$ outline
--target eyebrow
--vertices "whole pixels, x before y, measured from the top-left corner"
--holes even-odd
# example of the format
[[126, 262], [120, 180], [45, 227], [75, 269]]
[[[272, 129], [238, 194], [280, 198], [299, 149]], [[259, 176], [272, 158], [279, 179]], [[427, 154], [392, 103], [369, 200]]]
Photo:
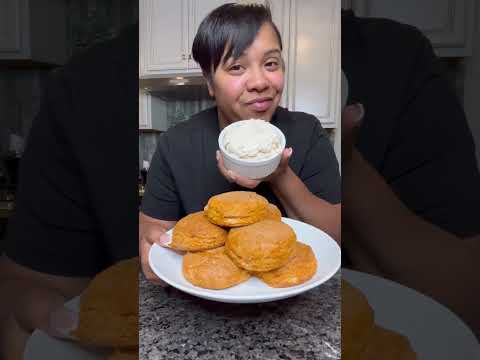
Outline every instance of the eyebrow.
[[[262, 56], [265, 58], [274, 54], [280, 55], [281, 57], [281, 50], [277, 49], [271, 49], [267, 51], [266, 51], [264, 55]], [[233, 61], [231, 56], [227, 61], [224, 62], [224, 65], [228, 65], [229, 64]], [[244, 52], [237, 58], [239, 59], [245, 56], [246, 56], [246, 52]]]
[[[266, 57], [271, 55], [275, 53], [281, 55], [281, 51], [278, 49], [271, 49], [267, 51], [266, 51], [263, 56]], [[243, 52], [239, 57], [239, 58], [243, 57], [247, 55], [246, 52]]]
[[[270, 49], [264, 53], [263, 57], [267, 57], [275, 53], [276, 54], [281, 55], [281, 50], [277, 49]], [[244, 52], [238, 57], [240, 58], [246, 56], [246, 52]]]
[[264, 55], [264, 57], [270, 56], [271, 55], [275, 53], [279, 55], [281, 55], [281, 51], [278, 49], [270, 49], [272, 50], [268, 50]]

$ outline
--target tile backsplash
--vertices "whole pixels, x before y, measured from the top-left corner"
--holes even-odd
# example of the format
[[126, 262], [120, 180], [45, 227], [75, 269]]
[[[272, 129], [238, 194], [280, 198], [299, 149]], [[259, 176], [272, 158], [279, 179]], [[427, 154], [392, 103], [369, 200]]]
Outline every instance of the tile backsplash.
[[187, 120], [191, 116], [203, 110], [211, 107], [215, 105], [215, 101], [210, 99], [206, 98], [205, 99], [193, 100], [165, 100], [166, 105], [167, 121], [169, 127], [173, 126], [183, 121]]
[[[196, 100], [188, 99], [187, 100], [167, 98], [163, 100], [166, 107], [167, 121], [168, 127], [172, 127], [181, 122], [189, 119], [191, 115], [211, 107], [215, 105], [215, 101], [209, 98], [204, 98]], [[144, 132], [140, 132], [139, 137], [139, 164], [141, 169], [144, 160], [151, 161], [151, 159], [155, 150], [160, 133]]]

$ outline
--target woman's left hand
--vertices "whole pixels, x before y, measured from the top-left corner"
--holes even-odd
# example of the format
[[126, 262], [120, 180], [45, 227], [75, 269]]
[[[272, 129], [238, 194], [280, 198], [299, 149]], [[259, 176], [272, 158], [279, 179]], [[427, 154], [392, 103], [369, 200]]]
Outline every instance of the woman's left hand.
[[226, 169], [223, 160], [221, 153], [217, 150], [216, 156], [218, 169], [221, 173], [229, 182], [237, 184], [245, 188], [252, 189], [256, 188], [262, 181], [271, 181], [278, 178], [285, 173], [289, 166], [289, 160], [293, 152], [293, 148], [287, 148], [283, 150], [282, 157], [280, 161], [279, 165], [275, 171], [267, 177], [260, 179], [251, 179], [237, 174], [231, 170]]

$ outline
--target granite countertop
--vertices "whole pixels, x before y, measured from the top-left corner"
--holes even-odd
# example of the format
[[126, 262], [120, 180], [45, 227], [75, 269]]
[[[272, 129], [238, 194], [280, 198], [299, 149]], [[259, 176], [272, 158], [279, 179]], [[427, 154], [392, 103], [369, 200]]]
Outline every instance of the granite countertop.
[[340, 271], [333, 278], [316, 288], [295, 297], [274, 302], [259, 304], [227, 304], [205, 300], [189, 295], [171, 287], [164, 288], [151, 284], [141, 274], [139, 279], [140, 293], [140, 360], [176, 359], [189, 360], [274, 360], [278, 359], [307, 360], [340, 359]]

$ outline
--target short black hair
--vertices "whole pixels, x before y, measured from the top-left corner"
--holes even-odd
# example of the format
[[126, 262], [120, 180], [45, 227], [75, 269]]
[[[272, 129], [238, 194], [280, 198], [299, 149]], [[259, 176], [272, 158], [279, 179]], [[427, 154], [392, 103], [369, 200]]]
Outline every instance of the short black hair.
[[211, 75], [215, 72], [223, 57], [226, 48], [228, 48], [223, 61], [232, 57], [235, 59], [239, 58], [242, 54], [253, 42], [261, 26], [266, 23], [270, 23], [273, 27], [278, 37], [281, 51], [283, 49], [281, 35], [272, 20], [270, 9], [268, 5], [252, 4], [243, 4], [227, 3], [215, 9], [201, 22], [193, 43], [192, 50], [192, 54], [195, 61], [199, 63], [204, 74], [207, 79], [211, 81]]

